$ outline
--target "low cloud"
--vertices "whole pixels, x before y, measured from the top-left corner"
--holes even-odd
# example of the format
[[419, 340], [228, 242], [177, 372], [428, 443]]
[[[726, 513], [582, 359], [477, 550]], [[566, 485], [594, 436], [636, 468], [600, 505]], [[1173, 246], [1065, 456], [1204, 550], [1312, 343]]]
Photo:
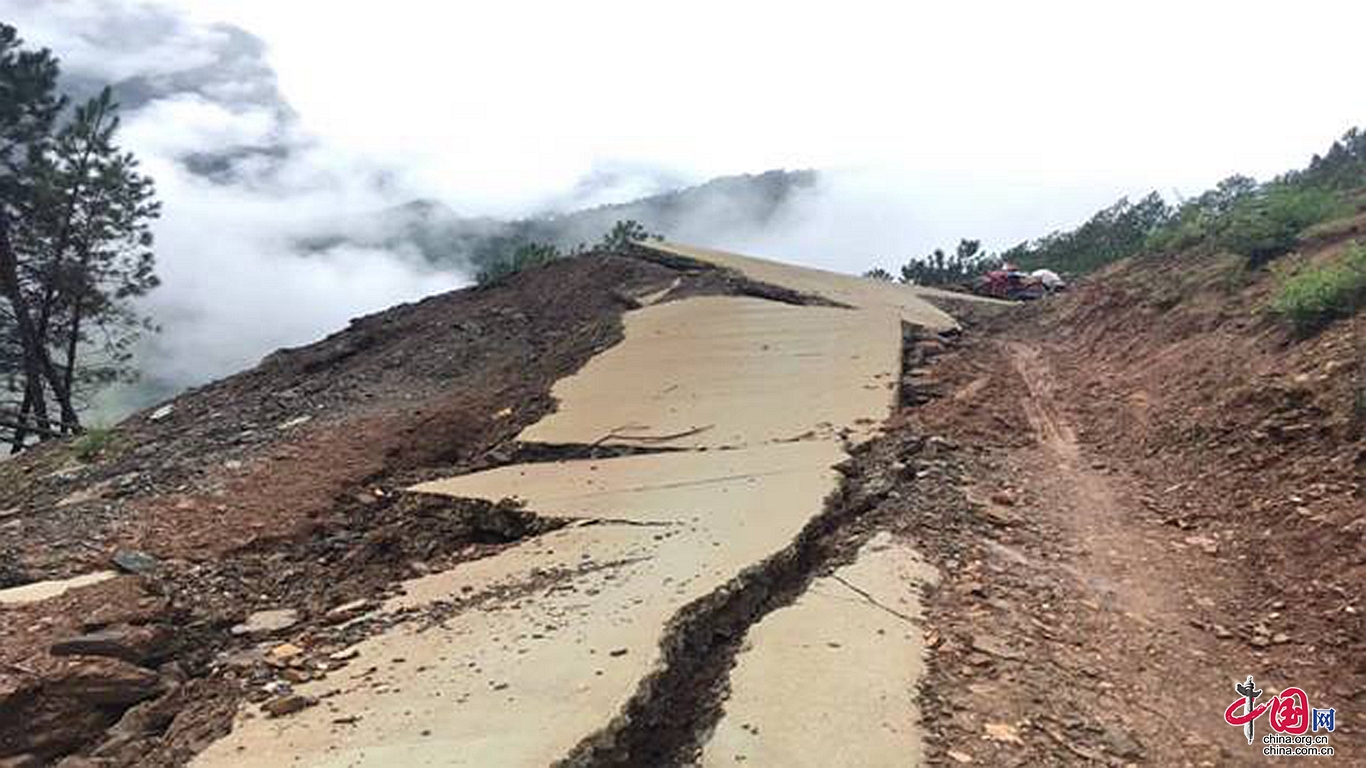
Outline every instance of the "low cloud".
[[138, 355], [144, 381], [130, 390], [108, 394], [105, 405], [114, 412], [248, 366], [273, 349], [308, 342], [345, 324], [349, 318], [468, 283], [461, 269], [436, 269], [411, 247], [369, 248], [343, 244], [320, 250], [299, 247], [309, 237], [410, 198], [394, 171], [320, 143], [301, 129], [293, 111], [280, 94], [262, 42], [244, 30], [225, 25], [197, 24], [167, 7], [115, 0], [82, 0], [62, 3], [23, 0], [0, 4], [29, 44], [50, 47], [62, 60], [65, 90], [79, 99], [111, 83], [122, 106], [121, 144], [138, 155], [145, 171], [155, 179], [165, 209], [156, 227], [158, 270], [164, 284], [145, 299], [143, 308], [164, 330], [146, 339]]

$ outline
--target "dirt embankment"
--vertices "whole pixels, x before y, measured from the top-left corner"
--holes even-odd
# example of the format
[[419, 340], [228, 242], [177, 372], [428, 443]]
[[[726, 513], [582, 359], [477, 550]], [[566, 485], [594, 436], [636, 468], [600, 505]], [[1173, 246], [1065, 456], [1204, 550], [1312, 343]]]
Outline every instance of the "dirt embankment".
[[945, 764], [1030, 765], [1240, 765], [1261, 761], [1261, 749], [1223, 721], [1223, 711], [1237, 696], [1232, 685], [1251, 673], [1269, 696], [1293, 685], [1307, 691], [1310, 706], [1338, 709], [1331, 743], [1341, 755], [1361, 754], [1366, 726], [1366, 630], [1362, 618], [1365, 444], [1356, 392], [1362, 384], [1364, 318], [1342, 322], [1309, 339], [1294, 338], [1262, 309], [1275, 281], [1224, 257], [1123, 264], [1090, 280], [1069, 297], [1005, 313], [974, 328], [928, 372], [941, 396], [907, 414], [917, 430], [950, 438], [964, 467], [963, 511], [934, 525], [941, 535], [919, 534], [920, 546], [945, 574], [930, 600], [932, 652], [923, 702], [934, 756]]
[[[1173, 529], [1216, 541], [1219, 569], [1238, 572], [1246, 587], [1236, 600], [1221, 604], [1218, 622], [1290, 676], [1319, 675], [1323, 692], [1348, 706], [1366, 704], [1366, 607], [1359, 602], [1366, 575], [1366, 315], [1339, 322], [1309, 338], [1296, 338], [1263, 309], [1278, 281], [1266, 272], [1252, 273], [1226, 258], [1130, 264], [1100, 276], [1075, 296], [1040, 314], [1035, 338], [1058, 372], [1059, 394], [1076, 416], [1082, 442], [1147, 479], [1143, 508]], [[1342, 245], [1326, 243], [1296, 259], [1314, 259]]]
[[[524, 272], [489, 288], [455, 291], [356, 320], [348, 328], [312, 345], [274, 353], [252, 370], [197, 389], [123, 422], [99, 451], [78, 459], [77, 444], [48, 444], [0, 467], [0, 588], [110, 568], [117, 553], [129, 574], [43, 602], [0, 609], [0, 759], [41, 765], [76, 751], [98, 765], [178, 764], [225, 730], [240, 695], [267, 696], [257, 685], [278, 678], [304, 680], [347, 662], [327, 656], [376, 627], [364, 616], [398, 580], [494, 551], [559, 524], [507, 506], [411, 497], [400, 489], [434, 475], [467, 471], [538, 453], [588, 450], [592, 447], [522, 448], [512, 438], [554, 408], [549, 387], [621, 338], [621, 314], [644, 297], [750, 292], [757, 287], [729, 273], [693, 268], [683, 270], [620, 255], [598, 254]], [[249, 613], [272, 610], [276, 628], [241, 625]], [[283, 634], [304, 643], [267, 656]]]

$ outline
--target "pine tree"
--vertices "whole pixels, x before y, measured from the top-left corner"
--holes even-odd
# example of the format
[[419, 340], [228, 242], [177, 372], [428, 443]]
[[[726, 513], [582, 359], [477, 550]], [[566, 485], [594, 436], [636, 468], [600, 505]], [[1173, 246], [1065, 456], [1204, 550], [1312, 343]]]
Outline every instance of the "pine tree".
[[[97, 385], [128, 376], [129, 347], [146, 324], [131, 307], [130, 300], [157, 286], [150, 224], [160, 214], [151, 179], [139, 173], [136, 157], [119, 151], [112, 140], [119, 123], [110, 89], [106, 89], [76, 110], [73, 119], [57, 134], [51, 159], [40, 185], [58, 216], [49, 225], [53, 248], [50, 258], [55, 266], [48, 335], [59, 348], [64, 389], [74, 393], [81, 384]], [[90, 331], [99, 330], [97, 342]]]
[[66, 101], [55, 93], [59, 65], [49, 50], [25, 51], [15, 28], [0, 23], [0, 297], [5, 298], [6, 331], [0, 339], [4, 352], [5, 376], [23, 396], [18, 414], [0, 414], [0, 421], [13, 429], [16, 450], [31, 431], [46, 432], [49, 428], [45, 385], [61, 384], [32, 310], [33, 274], [14, 247], [19, 223], [31, 220], [35, 211], [35, 167], [39, 165], [51, 142], [51, 130]]
[[634, 220], [618, 220], [597, 245], [601, 250], [618, 251], [624, 250], [638, 242], [652, 239], [657, 240], [662, 238], [650, 232], [639, 222]]
[[[0, 296], [7, 300], [1, 316], [10, 322], [0, 332], [0, 379], [23, 396], [16, 414], [0, 414], [0, 426], [9, 426], [12, 450], [21, 450], [31, 433], [42, 437], [79, 432], [78, 395], [94, 386], [130, 376], [131, 345], [150, 324], [136, 313], [131, 301], [157, 286], [150, 225], [159, 214], [152, 181], [139, 172], [136, 158], [116, 147], [117, 106], [108, 87], [57, 124], [66, 100], [56, 94], [57, 62], [48, 51], [24, 52], [13, 28], [0, 25], [0, 151], [5, 159], [0, 186]], [[60, 420], [51, 419], [48, 396], [59, 408]]]

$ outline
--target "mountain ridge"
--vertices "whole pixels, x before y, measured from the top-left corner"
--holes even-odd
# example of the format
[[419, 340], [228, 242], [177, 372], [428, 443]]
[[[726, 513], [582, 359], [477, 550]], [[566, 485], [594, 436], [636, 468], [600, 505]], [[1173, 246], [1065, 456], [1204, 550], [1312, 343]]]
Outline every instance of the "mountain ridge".
[[636, 220], [649, 230], [685, 240], [694, 231], [758, 231], [782, 215], [787, 208], [815, 190], [819, 182], [819, 171], [775, 169], [758, 173], [723, 176], [695, 185], [621, 202], [512, 219], [483, 216], [464, 216], [437, 199], [421, 198], [378, 211], [372, 216], [302, 238], [295, 243], [303, 252], [319, 252], [346, 245], [390, 249], [412, 246], [432, 267], [456, 267], [474, 274], [521, 245], [540, 242], [568, 250], [597, 241], [617, 220]]

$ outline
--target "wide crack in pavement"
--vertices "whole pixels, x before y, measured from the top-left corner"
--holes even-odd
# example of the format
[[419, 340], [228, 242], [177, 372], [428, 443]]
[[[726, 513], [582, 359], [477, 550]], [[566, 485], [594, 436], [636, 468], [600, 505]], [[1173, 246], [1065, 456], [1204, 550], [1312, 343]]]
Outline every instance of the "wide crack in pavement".
[[[926, 574], [908, 549], [883, 543], [781, 611], [810, 581], [821, 539], [860, 510], [839, 498], [841, 464], [851, 445], [871, 438], [896, 402], [904, 320], [947, 331], [955, 322], [908, 289], [716, 252], [659, 244], [658, 251], [707, 262], [804, 294], [823, 295], [847, 307], [807, 306], [750, 297], [692, 297], [627, 313], [623, 340], [553, 387], [560, 408], [518, 435], [522, 445], [651, 448], [601, 457], [513, 464], [417, 486], [418, 492], [492, 500], [515, 497], [539, 515], [572, 522], [494, 556], [409, 582], [389, 611], [416, 610], [502, 589], [510, 598], [455, 611], [433, 628], [402, 624], [346, 651], [355, 660], [337, 675], [296, 689], [322, 704], [277, 720], [244, 709], [232, 733], [198, 757], [198, 765], [656, 765], [700, 758], [707, 764], [733, 762], [737, 735], [758, 721], [786, 723], [758, 751], [791, 764], [831, 765], [836, 741], [862, 740], [860, 765], [904, 765], [917, 748], [913, 686], [921, 652], [919, 633], [903, 626], [918, 611], [915, 590]], [[836, 711], [794, 691], [809, 670], [796, 664], [818, 639], [828, 651], [852, 638], [877, 654], [825, 654], [823, 676], [840, 682], [859, 703]], [[737, 664], [724, 716], [716, 699], [734, 657]], [[812, 631], [809, 643], [783, 647], [782, 637]], [[853, 601], [826, 600], [832, 584]], [[820, 634], [833, 621], [846, 629]]]

